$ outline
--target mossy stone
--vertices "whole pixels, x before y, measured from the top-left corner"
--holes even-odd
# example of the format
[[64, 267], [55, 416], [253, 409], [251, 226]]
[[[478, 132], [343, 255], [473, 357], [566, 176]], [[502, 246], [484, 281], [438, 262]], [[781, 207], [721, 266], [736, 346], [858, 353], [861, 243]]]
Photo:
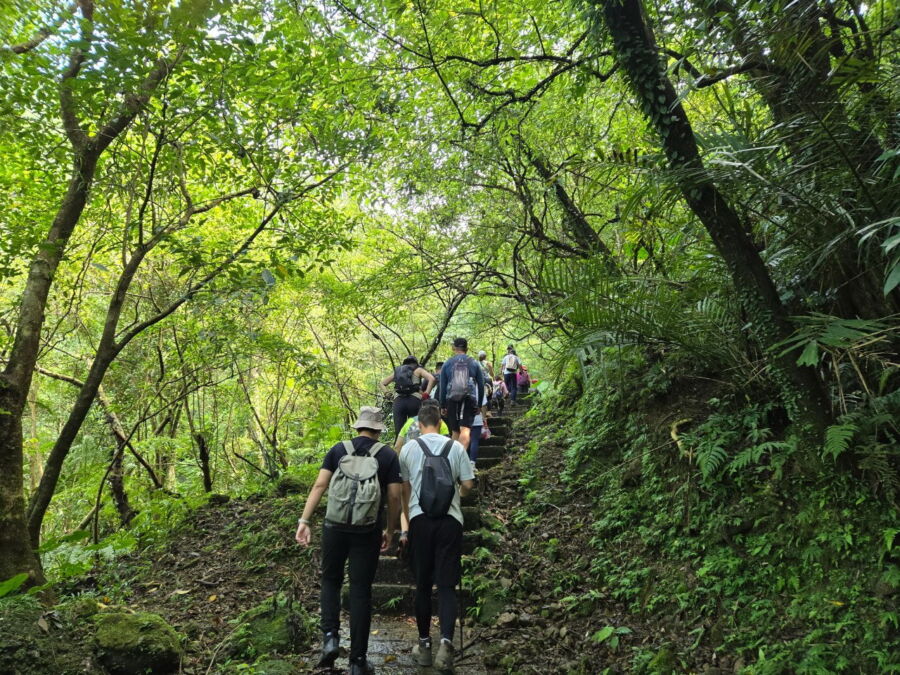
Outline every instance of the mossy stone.
[[69, 614], [74, 618], [78, 618], [83, 619], [91, 617], [95, 615], [100, 611], [99, 604], [96, 598], [88, 596], [82, 596], [72, 601], [66, 608]]
[[278, 482], [276, 486], [276, 493], [282, 497], [293, 494], [304, 494], [309, 488], [308, 482], [294, 476], [283, 476]]
[[137, 675], [145, 673], [169, 673], [177, 671], [182, 654], [179, 635], [161, 616], [150, 613], [110, 613], [98, 615], [96, 619], [97, 630], [96, 640], [100, 654], [100, 661], [109, 672], [115, 675]]
[[239, 620], [242, 625], [235, 633], [232, 639], [232, 653], [249, 657], [278, 653], [295, 653], [304, 651], [311, 643], [313, 627], [312, 622], [302, 608], [294, 607], [282, 594], [260, 604], [244, 613]]
[[668, 675], [676, 671], [677, 667], [677, 662], [674, 654], [671, 648], [667, 646], [662, 646], [648, 665], [649, 672], [655, 675]]

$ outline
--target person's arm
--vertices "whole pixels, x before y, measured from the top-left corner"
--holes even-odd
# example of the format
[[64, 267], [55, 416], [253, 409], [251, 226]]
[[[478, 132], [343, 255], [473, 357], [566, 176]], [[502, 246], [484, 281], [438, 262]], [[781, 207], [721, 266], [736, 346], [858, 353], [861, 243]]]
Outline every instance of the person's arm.
[[329, 485], [333, 472], [326, 469], [320, 469], [315, 483], [311, 489], [306, 502], [295, 536], [295, 540], [302, 546], [310, 546], [311, 531], [310, 526], [313, 513], [318, 506], [323, 496]]
[[488, 369], [490, 377], [492, 381], [495, 377], [495, 374], [492, 362], [488, 362]]
[[427, 381], [427, 387], [426, 385], [425, 393], [429, 395], [433, 389], [436, 381], [434, 376], [430, 372], [420, 367], [416, 369], [415, 374]]
[[388, 488], [387, 501], [388, 511], [386, 527], [383, 535], [381, 551], [385, 553], [393, 541], [394, 531], [399, 517], [401, 496], [401, 483], [391, 483], [386, 487]]
[[379, 384], [379, 386], [381, 393], [387, 395], [389, 392], [387, 385], [394, 381], [394, 375], [393, 373], [383, 379]]
[[440, 407], [445, 410], [446, 406], [446, 401], [448, 385], [448, 362], [445, 362], [439, 374], [439, 397]]
[[459, 492], [461, 497], [465, 497], [470, 494], [474, 486], [474, 480], [464, 480], [460, 482]]
[[398, 437], [395, 443], [394, 448], [395, 452], [399, 454], [403, 446], [406, 442], [406, 436], [401, 433]]

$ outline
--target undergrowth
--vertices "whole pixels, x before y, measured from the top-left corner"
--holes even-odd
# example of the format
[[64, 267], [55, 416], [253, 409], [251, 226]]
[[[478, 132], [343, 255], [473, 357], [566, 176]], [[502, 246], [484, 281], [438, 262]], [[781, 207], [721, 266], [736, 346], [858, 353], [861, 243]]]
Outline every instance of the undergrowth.
[[[592, 559], [586, 586], [643, 618], [677, 626], [689, 645], [678, 656], [683, 666], [694, 663], [690, 652], [702, 649], [735, 659], [739, 670], [750, 673], [900, 672], [897, 590], [900, 585], [900, 540], [896, 507], [897, 431], [892, 420], [900, 418], [900, 394], [887, 394], [845, 416], [829, 430], [822, 448], [802, 447], [778, 406], [770, 402], [765, 391], [738, 391], [672, 356], [648, 358], [637, 349], [619, 356], [616, 373], [590, 370], [581, 399], [567, 407], [561, 398], [544, 400], [542, 422], [552, 417], [555, 425], [541, 425], [548, 439], [567, 446], [563, 479], [568, 494], [588, 493], [591, 497]], [[541, 438], [521, 458], [525, 507], [519, 518], [525, 521], [541, 511]], [[633, 669], [650, 670], [651, 651], [635, 646]]]

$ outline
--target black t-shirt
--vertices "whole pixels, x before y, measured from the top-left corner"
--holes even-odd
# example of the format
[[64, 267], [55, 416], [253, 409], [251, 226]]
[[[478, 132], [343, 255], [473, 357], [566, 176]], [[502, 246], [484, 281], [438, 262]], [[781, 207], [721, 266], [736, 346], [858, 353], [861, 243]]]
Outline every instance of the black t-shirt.
[[[399, 459], [395, 451], [385, 444], [375, 456], [379, 466], [378, 471], [378, 479], [380, 484], [382, 497], [378, 523], [379, 528], [383, 528], [385, 521], [385, 508], [387, 500], [387, 486], [393, 483], [402, 484]], [[336, 471], [341, 459], [348, 453], [343, 442], [339, 442], [330, 449], [325, 457], [321, 468], [332, 472]], [[376, 441], [366, 436], [358, 436], [351, 441], [357, 455], [363, 455], [367, 453]]]

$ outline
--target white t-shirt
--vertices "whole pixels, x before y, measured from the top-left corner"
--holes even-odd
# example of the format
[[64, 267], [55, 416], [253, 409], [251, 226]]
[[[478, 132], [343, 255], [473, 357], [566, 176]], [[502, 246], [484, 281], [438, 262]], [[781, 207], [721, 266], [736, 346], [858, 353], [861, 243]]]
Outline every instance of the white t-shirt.
[[508, 354], [503, 357], [502, 366], [505, 371], [514, 371], [518, 370], [520, 363], [521, 363], [517, 355], [513, 354]]
[[[402, 447], [400, 455], [400, 468], [402, 481], [411, 483], [411, 491], [409, 503], [409, 516], [410, 520], [423, 513], [419, 503], [425, 454], [416, 441], [409, 441]], [[448, 458], [453, 476], [455, 481], [474, 480], [474, 474], [470, 461], [462, 445], [458, 442], [454, 441]], [[448, 439], [444, 436], [434, 433], [421, 435], [420, 440], [424, 441], [431, 451], [436, 454], [442, 450]], [[459, 491], [456, 490], [451, 504], [448, 513], [463, 524], [463, 519]]]

